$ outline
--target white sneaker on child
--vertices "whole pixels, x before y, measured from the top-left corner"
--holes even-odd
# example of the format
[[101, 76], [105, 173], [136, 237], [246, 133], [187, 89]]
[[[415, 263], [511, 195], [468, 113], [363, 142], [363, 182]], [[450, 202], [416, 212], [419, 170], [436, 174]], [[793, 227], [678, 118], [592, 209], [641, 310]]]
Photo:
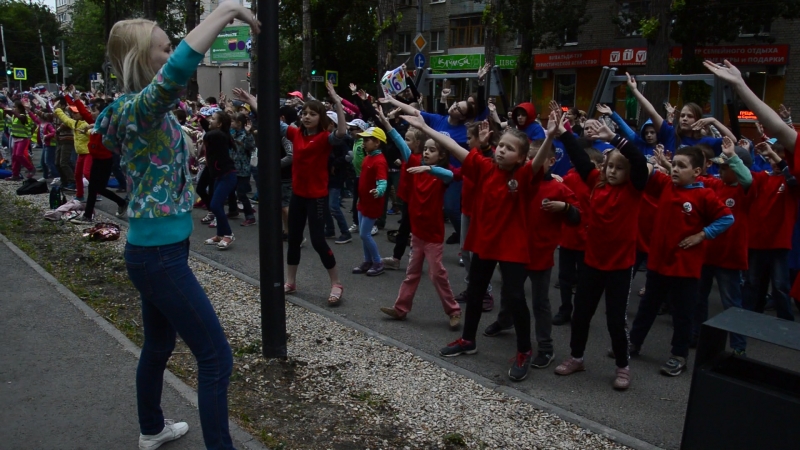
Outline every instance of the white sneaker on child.
[[162, 431], [156, 435], [146, 435], [140, 434], [139, 441], [139, 450], [153, 450], [158, 448], [164, 443], [178, 439], [187, 433], [189, 429], [188, 424], [184, 422], [175, 423], [174, 421], [168, 419], [164, 421], [165, 426]]

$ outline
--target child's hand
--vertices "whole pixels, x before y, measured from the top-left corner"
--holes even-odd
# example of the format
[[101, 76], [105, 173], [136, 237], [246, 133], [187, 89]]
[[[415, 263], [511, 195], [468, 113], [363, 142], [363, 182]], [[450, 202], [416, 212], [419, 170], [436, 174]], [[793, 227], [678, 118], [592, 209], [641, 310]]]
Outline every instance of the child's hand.
[[683, 249], [687, 249], [699, 244], [706, 238], [705, 233], [706, 232], [702, 231], [698, 233], [690, 236], [684, 239], [679, 243], [679, 247]]
[[488, 104], [487, 102], [487, 107], [491, 114], [496, 114], [496, 106], [493, 102], [489, 102]]
[[567, 205], [565, 202], [544, 200], [541, 207], [542, 210], [553, 213], [563, 212], [567, 209]]
[[693, 124], [692, 129], [696, 131], [702, 130], [702, 129], [706, 128], [715, 123], [715, 119], [710, 117], [706, 117], [708, 118], [701, 118], [699, 119]]
[[451, 93], [451, 89], [447, 88], [441, 90], [441, 98], [444, 98], [449, 97], [450, 93]]
[[551, 100], [549, 103], [549, 107], [551, 111], [557, 111], [560, 113], [562, 110], [559, 104], [555, 100]]
[[780, 104], [777, 112], [781, 118], [785, 120], [791, 117], [791, 108], [787, 108], [784, 104]]
[[368, 192], [372, 195], [373, 195], [374, 198], [379, 198], [380, 196], [380, 195], [377, 189], [373, 189]]
[[551, 174], [552, 179], [560, 183], [563, 183], [564, 180], [563, 179], [560, 175], [556, 174]]
[[634, 77], [630, 75], [630, 74], [626, 72], [627, 80], [627, 84], [629, 88], [633, 91], [637, 91], [637, 83]]
[[478, 135], [479, 141], [481, 146], [485, 146], [489, 145], [489, 141], [491, 136], [493, 132], [490, 127], [488, 121], [483, 121], [478, 124], [479, 131]]
[[421, 166], [417, 166], [406, 169], [409, 174], [415, 174], [429, 172], [432, 170], [432, 166], [423, 165]]
[[770, 144], [766, 142], [763, 142], [756, 145], [755, 150], [760, 154], [766, 159], [771, 162], [776, 163], [780, 162], [780, 157], [775, 153]]
[[593, 126], [585, 130], [592, 139], [597, 139], [609, 142], [616, 136], [604, 123], [598, 121], [593, 124]]
[[730, 158], [735, 155], [735, 147], [733, 142], [728, 136], [724, 136], [722, 142], [722, 152], [726, 157]]
[[596, 109], [600, 114], [605, 115], [610, 115], [613, 113], [612, 112], [611, 108], [606, 105], [601, 104], [597, 104]]
[[350, 89], [352, 94], [355, 95], [356, 95], [357, 91], [357, 87], [354, 83], [350, 83], [349, 86]]
[[743, 148], [748, 151], [750, 151], [750, 141], [746, 139], [743, 138], [738, 141], [737, 145]]
[[366, 91], [365, 91], [362, 89], [358, 91], [358, 95], [362, 100], [366, 101], [368, 97]]
[[420, 115], [419, 111], [415, 111], [413, 115], [401, 115], [401, 118], [407, 122], [411, 126], [424, 130], [426, 125], [424, 121]]
[[667, 115], [670, 115], [674, 117], [674, 116], [676, 109], [670, 102], [665, 102], [664, 105]]
[[395, 165], [399, 167], [402, 166], [402, 161], [400, 159], [396, 159], [394, 162]]
[[334, 104], [341, 104], [341, 98], [336, 92], [334, 87], [332, 83], [331, 83], [330, 80], [326, 81], [326, 86], [328, 93], [329, 96], [331, 100]]

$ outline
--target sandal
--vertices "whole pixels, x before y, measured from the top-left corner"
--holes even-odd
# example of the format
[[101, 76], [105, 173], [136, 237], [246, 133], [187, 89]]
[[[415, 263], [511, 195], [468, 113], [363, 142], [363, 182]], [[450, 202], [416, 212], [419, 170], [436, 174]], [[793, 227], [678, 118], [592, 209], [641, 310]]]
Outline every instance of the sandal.
[[334, 284], [331, 289], [331, 291], [328, 300], [328, 306], [337, 306], [341, 303], [343, 292], [343, 286], [340, 284]]
[[221, 242], [222, 238], [221, 236], [215, 236], [213, 237], [208, 239], [204, 241], [204, 244], [207, 245], [217, 245]]
[[284, 293], [287, 294], [292, 294], [296, 292], [296, 284], [285, 283], [284, 286]]
[[230, 236], [225, 236], [219, 241], [217, 245], [220, 250], [225, 250], [229, 248], [233, 243], [235, 241], [235, 237], [232, 235], [228, 235]]

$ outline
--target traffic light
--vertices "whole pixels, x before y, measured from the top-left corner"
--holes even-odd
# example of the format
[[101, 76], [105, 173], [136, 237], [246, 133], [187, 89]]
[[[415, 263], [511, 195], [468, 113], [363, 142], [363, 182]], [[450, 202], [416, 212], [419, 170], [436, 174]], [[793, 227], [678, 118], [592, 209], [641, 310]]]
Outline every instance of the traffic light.
[[64, 67], [64, 76], [68, 78], [72, 76], [72, 68], [70, 67]]
[[60, 53], [60, 48], [59, 50], [56, 46], [52, 46], [52, 50], [54, 57], [54, 59], [59, 59]]
[[9, 68], [6, 70], [6, 74], [10, 76], [11, 74], [12, 76], [13, 70], [10, 68]]
[[317, 71], [316, 66], [316, 64], [314, 60], [312, 60], [311, 69], [311, 76], [316, 75]]

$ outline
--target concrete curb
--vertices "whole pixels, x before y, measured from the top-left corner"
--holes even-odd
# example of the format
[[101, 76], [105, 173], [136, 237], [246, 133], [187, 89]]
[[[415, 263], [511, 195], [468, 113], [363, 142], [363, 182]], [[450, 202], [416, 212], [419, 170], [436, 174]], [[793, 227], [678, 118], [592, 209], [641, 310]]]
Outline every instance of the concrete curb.
[[[467, 370], [373, 330], [360, 324], [298, 297], [289, 295], [285, 298], [293, 304], [314, 312], [332, 320], [359, 331], [386, 344], [405, 350], [424, 360], [464, 376], [490, 389], [519, 399], [534, 406], [538, 409], [557, 416], [564, 420], [603, 436], [617, 443], [639, 450], [664, 450], [659, 447], [589, 419], [581, 416], [510, 387], [498, 384], [487, 378]], [[190, 251], [191, 256], [221, 271], [228, 273], [249, 284], [256, 286], [261, 286], [259, 281], [234, 269], [229, 268], [194, 251]]]
[[[2, 234], [0, 234], [0, 240], [13, 252], [40, 275], [71, 303], [99, 326], [103, 330], [118, 342], [125, 350], [133, 355], [138, 360], [140, 353], [140, 349], [114, 326], [107, 321], [26, 254]], [[186, 384], [167, 369], [164, 374], [165, 382], [173, 388], [196, 408], [197, 404], [197, 394], [195, 390]], [[250, 434], [241, 429], [234, 421], [229, 420], [230, 433], [233, 438], [243, 443], [246, 449], [253, 450], [268, 450], [268, 448]]]

